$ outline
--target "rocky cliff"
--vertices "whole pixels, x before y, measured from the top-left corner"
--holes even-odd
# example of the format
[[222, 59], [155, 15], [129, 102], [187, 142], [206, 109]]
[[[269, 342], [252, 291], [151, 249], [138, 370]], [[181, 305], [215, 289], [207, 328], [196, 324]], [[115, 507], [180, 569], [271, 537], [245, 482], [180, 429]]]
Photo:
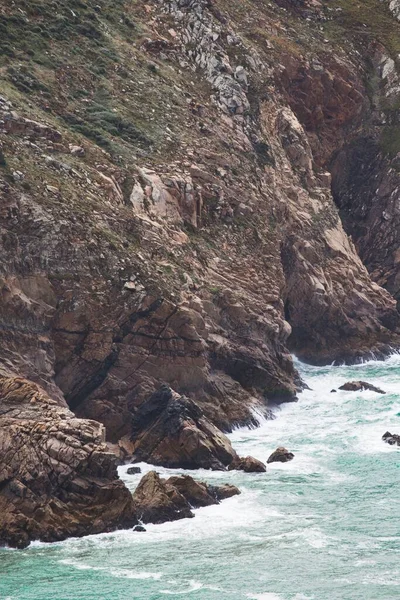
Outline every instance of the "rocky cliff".
[[[0, 0], [0, 161], [1, 295], [0, 358], [5, 377], [25, 377], [62, 410], [105, 425], [109, 442], [122, 444], [125, 454], [132, 453], [132, 416], [163, 382], [198, 404], [207, 419], [225, 432], [238, 424], [255, 425], [254, 409], [265, 412], [271, 404], [294, 399], [299, 383], [290, 352], [314, 363], [357, 360], [373, 352], [383, 354], [399, 343], [399, 318], [393, 297], [395, 272], [396, 221], [381, 211], [383, 197], [395, 214], [396, 162], [395, 152], [397, 73], [395, 54], [400, 26], [387, 3], [336, 1], [192, 0], [150, 0], [146, 3], [123, 0], [16, 1], [11, 4]], [[84, 423], [68, 415], [78, 440], [69, 452], [78, 452]], [[335, 201], [369, 271], [371, 277], [344, 230]], [[98, 476], [109, 478], [113, 494], [122, 493], [108, 468]], [[360, 236], [359, 210], [362, 202], [366, 227]], [[31, 416], [23, 410], [12, 417], [24, 423]], [[380, 193], [371, 191], [370, 177], [379, 185]], [[390, 225], [390, 248], [382, 241]], [[388, 155], [379, 144], [384, 140], [392, 148]], [[47, 537], [37, 528], [30, 537]], [[126, 517], [114, 514], [116, 527]], [[98, 503], [96, 493], [86, 500]]]

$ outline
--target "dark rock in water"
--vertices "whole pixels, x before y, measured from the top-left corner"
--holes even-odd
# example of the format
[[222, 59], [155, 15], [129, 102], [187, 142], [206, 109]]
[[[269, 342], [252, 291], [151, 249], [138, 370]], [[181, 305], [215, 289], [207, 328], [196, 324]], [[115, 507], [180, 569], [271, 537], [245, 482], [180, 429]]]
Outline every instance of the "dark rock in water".
[[238, 470], [243, 471], [247, 473], [260, 472], [266, 472], [266, 466], [260, 461], [250, 456], [246, 456], [248, 457], [242, 458], [238, 457], [232, 461], [227, 470]]
[[369, 390], [378, 393], [382, 394], [386, 394], [386, 392], [379, 388], [378, 388], [367, 382], [361, 381], [350, 381], [339, 387], [339, 390], [350, 391], [360, 391]]
[[286, 448], [282, 447], [278, 447], [270, 456], [267, 461], [268, 464], [274, 462], [286, 462], [290, 461], [294, 458], [294, 454], [288, 451]]
[[221, 486], [210, 486], [206, 483], [195, 481], [191, 476], [173, 476], [166, 480], [160, 478], [156, 471], [151, 471], [142, 478], [133, 496], [136, 511], [141, 520], [145, 523], [161, 523], [195, 516], [190, 509], [217, 504], [224, 499], [241, 493], [237, 487], [226, 484]]
[[195, 481], [191, 476], [175, 476], [169, 478], [166, 483], [176, 488], [185, 498], [189, 503], [192, 508], [198, 508], [220, 503], [219, 502], [220, 500], [228, 498], [232, 496], [240, 494], [239, 489], [235, 486], [226, 484], [221, 486], [211, 486], [204, 482]]
[[132, 475], [136, 474], [140, 474], [141, 472], [141, 471], [140, 467], [129, 467], [127, 470], [127, 474]]
[[239, 489], [235, 486], [230, 484], [224, 484], [220, 486], [209, 486], [210, 493], [211, 493], [216, 497], [218, 501], [224, 500], [241, 493]]
[[396, 445], [400, 446], [400, 435], [396, 434], [391, 434], [390, 432], [386, 432], [382, 437], [383, 440], [387, 443], [391, 445]]
[[132, 439], [134, 451], [134, 460], [142, 460], [157, 465], [172, 468], [181, 468], [192, 469], [203, 468], [217, 470], [224, 470], [237, 456], [228, 438], [205, 417], [200, 407], [193, 401], [176, 393], [167, 386], [163, 386], [139, 408], [134, 417], [132, 428]]
[[179, 493], [178, 489], [162, 480], [155, 471], [151, 471], [142, 478], [136, 490], [133, 495], [133, 499], [137, 515], [143, 523], [152, 523], [157, 524], [169, 521], [173, 521], [194, 516], [187, 501], [182, 494]]
[[139, 525], [135, 526], [137, 527], [134, 527], [133, 531], [136, 532], [146, 532], [146, 530], [143, 526]]
[[337, 393], [337, 390], [336, 389], [332, 389], [331, 392], [332, 393]]

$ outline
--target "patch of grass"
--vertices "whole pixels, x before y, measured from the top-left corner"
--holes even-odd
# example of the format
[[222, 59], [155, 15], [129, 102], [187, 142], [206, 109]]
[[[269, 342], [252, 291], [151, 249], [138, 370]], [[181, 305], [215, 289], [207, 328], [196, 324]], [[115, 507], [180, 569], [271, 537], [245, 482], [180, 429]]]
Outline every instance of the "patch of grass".
[[389, 125], [384, 128], [381, 137], [381, 147], [384, 154], [392, 158], [396, 156], [400, 151], [400, 125]]
[[397, 57], [400, 52], [400, 24], [390, 12], [387, 2], [382, 2], [379, 0], [332, 0], [329, 3], [329, 8], [333, 9], [329, 14], [333, 17], [331, 21], [327, 23], [325, 27], [326, 31], [342, 45], [345, 40], [352, 35], [359, 39], [363, 40], [367, 43], [373, 39], [375, 39], [380, 42], [386, 47], [393, 57]]

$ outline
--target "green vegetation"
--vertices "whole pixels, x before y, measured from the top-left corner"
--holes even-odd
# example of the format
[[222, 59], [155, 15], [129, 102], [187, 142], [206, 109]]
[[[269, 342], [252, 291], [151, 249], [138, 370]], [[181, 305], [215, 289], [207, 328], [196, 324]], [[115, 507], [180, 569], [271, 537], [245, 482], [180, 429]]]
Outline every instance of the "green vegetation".
[[396, 156], [400, 151], [400, 125], [390, 125], [385, 128], [381, 136], [381, 143], [382, 151], [388, 156], [392, 158]]
[[368, 43], [374, 39], [382, 43], [389, 51], [394, 58], [400, 53], [400, 25], [390, 12], [387, 3], [382, 3], [381, 0], [331, 0], [329, 3], [330, 13], [333, 19], [325, 25], [325, 32], [337, 40], [342, 45], [344, 40], [348, 39], [352, 36], [366, 43]]

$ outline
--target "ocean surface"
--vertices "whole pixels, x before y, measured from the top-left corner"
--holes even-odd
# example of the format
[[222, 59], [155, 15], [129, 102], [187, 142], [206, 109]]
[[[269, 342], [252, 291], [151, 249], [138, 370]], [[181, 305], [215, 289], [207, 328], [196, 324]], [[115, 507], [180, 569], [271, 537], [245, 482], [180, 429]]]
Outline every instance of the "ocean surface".
[[[269, 465], [266, 474], [221, 473], [202, 471], [190, 472], [197, 478], [218, 483], [228, 482], [239, 486], [243, 493], [218, 505], [197, 510], [195, 518], [162, 525], [148, 525], [146, 534], [124, 531], [51, 544], [34, 543], [24, 551], [0, 549], [0, 600], [243, 600], [394, 600], [400, 598], [400, 449], [383, 443], [380, 438], [387, 430], [400, 434], [400, 356], [395, 356], [384, 362], [372, 362], [352, 367], [314, 367], [299, 365], [303, 378], [313, 390], [300, 394], [298, 403], [284, 405], [276, 411], [276, 420], [263, 422], [257, 430], [237, 430], [230, 437], [240, 455], [250, 454], [264, 461], [277, 446], [283, 445], [296, 454], [291, 463]], [[351, 379], [364, 379], [385, 389], [387, 394], [341, 392], [334, 394], [330, 390]], [[119, 472], [131, 489], [135, 488], [141, 476], [127, 476], [125, 466]], [[144, 473], [152, 468], [143, 464]]]

